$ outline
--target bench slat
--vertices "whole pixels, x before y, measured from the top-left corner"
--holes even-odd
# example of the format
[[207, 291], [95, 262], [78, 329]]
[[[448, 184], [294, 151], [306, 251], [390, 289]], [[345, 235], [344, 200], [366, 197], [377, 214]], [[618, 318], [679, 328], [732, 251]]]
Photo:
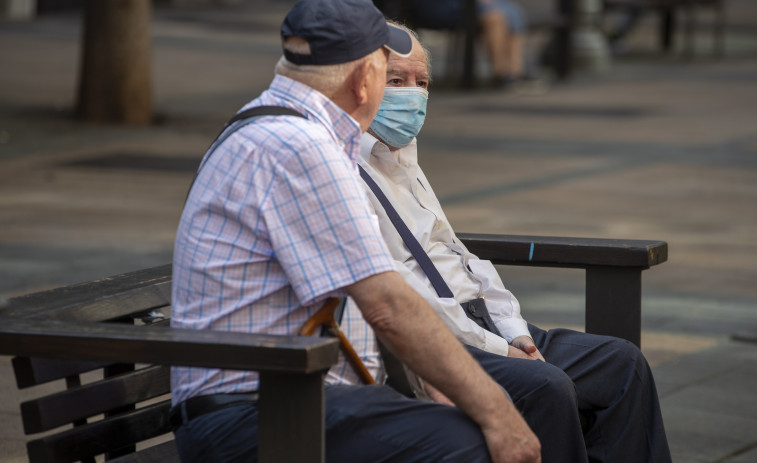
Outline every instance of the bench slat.
[[53, 359], [34, 357], [13, 357], [12, 362], [18, 388], [23, 389], [91, 371], [108, 366], [113, 364], [113, 362], [105, 361], [86, 361]]
[[125, 374], [106, 378], [102, 380], [21, 403], [21, 409], [25, 433], [29, 434], [41, 432], [122, 407], [145, 401], [170, 393], [170, 368], [163, 366], [151, 366]]
[[46, 319], [86, 321], [97, 322], [113, 320], [155, 310], [166, 308], [170, 306], [171, 288], [171, 281], [165, 281], [146, 287], [132, 289], [89, 302], [69, 306], [56, 310], [50, 310], [43, 315]]
[[168, 412], [170, 408], [170, 399], [135, 411], [54, 434], [30, 441], [27, 445], [28, 454], [31, 463], [55, 461], [60, 463], [78, 461], [83, 458], [97, 455], [134, 444], [170, 432], [170, 426], [168, 422]]

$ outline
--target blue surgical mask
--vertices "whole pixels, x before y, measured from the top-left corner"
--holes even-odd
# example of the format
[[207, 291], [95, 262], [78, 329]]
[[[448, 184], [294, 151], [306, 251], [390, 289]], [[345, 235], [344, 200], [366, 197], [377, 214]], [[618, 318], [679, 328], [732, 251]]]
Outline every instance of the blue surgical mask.
[[371, 130], [382, 140], [387, 144], [393, 147], [399, 148], [407, 146], [419, 132], [425, 120], [428, 95], [428, 91], [420, 87], [387, 87], [377, 114], [370, 126]]

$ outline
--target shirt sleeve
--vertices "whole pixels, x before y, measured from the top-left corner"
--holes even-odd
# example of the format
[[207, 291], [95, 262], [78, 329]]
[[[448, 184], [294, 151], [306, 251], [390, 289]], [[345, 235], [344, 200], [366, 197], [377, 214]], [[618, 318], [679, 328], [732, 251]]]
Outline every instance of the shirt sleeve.
[[264, 208], [265, 225], [268, 229], [273, 251], [301, 303], [306, 304], [370, 276], [394, 269], [393, 261], [368, 209], [366, 197], [360, 185], [354, 165], [332, 141], [311, 140], [294, 148], [291, 153], [276, 153], [281, 161], [277, 164], [274, 182]]
[[482, 288], [487, 308], [492, 319], [504, 338], [509, 342], [521, 335], [531, 336], [528, 330], [527, 322], [522, 318], [519, 303], [513, 294], [505, 288], [493, 264], [489, 261], [471, 257], [468, 261], [468, 265], [472, 272], [482, 283]]

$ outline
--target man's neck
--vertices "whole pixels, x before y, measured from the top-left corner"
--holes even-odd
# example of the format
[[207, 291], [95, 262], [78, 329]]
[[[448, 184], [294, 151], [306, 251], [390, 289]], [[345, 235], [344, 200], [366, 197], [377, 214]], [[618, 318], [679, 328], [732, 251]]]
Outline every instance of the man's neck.
[[392, 146], [379, 137], [373, 130], [369, 128], [367, 133], [369, 133], [386, 146], [387, 146], [390, 151], [394, 152], [400, 149], [400, 148]]

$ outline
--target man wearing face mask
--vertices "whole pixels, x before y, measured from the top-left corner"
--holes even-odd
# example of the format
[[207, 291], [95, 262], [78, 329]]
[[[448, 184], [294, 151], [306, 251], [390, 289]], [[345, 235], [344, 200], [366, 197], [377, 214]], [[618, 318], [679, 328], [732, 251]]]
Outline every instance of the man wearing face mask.
[[[398, 270], [408, 283], [425, 298], [484, 368], [508, 393], [542, 444], [542, 459], [546, 462], [671, 462], [654, 381], [649, 366], [639, 350], [625, 340], [561, 329], [545, 331], [527, 323], [521, 316], [519, 302], [504, 286], [492, 264], [469, 253], [455, 235], [418, 163], [416, 137], [425, 119], [429, 80], [428, 55], [416, 37], [410, 57], [390, 57], [387, 64], [387, 86], [378, 114], [361, 140], [360, 172], [366, 182], [366, 191]], [[355, 314], [353, 305], [348, 306], [341, 324], [363, 358], [375, 356], [376, 347], [362, 341], [351, 329]], [[442, 395], [430, 388], [428, 392], [436, 400], [445, 402]]]

